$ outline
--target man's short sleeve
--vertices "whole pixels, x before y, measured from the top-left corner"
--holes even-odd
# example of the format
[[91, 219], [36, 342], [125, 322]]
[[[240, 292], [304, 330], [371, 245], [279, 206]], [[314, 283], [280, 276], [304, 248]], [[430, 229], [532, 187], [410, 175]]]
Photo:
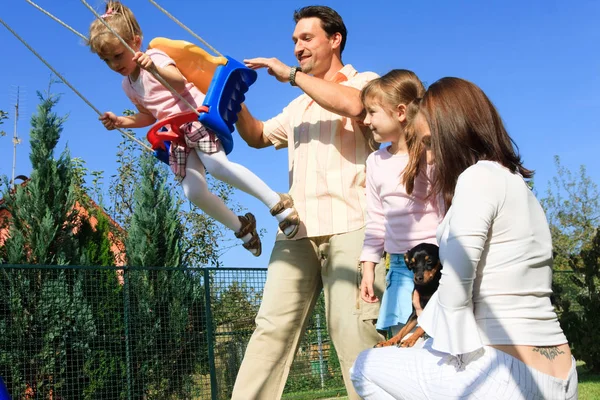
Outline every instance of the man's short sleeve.
[[358, 73], [353, 77], [348, 80], [345, 84], [356, 89], [360, 90], [370, 81], [380, 76], [373, 72], [361, 72], [363, 73]]
[[263, 135], [274, 145], [276, 149], [279, 149], [288, 147], [288, 138], [293, 136], [293, 130], [291, 122], [292, 121], [290, 112], [290, 108], [292, 108], [292, 104], [290, 104], [278, 115], [264, 122], [263, 131]]
[[[379, 77], [380, 76], [373, 72], [364, 72], [360, 73], [357, 73], [354, 77], [343, 83], [356, 89], [360, 90], [370, 81]], [[368, 127], [364, 125], [362, 117], [354, 120], [372, 149], [376, 151], [379, 147], [379, 144], [373, 140], [373, 136], [372, 133]]]

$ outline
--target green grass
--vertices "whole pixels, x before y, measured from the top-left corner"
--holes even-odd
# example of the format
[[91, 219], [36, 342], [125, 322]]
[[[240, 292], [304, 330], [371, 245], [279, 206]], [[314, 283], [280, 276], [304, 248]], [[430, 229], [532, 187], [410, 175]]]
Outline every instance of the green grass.
[[600, 399], [600, 375], [589, 373], [585, 368], [585, 364], [578, 362], [578, 378], [579, 382], [578, 389], [579, 400], [593, 400]]
[[303, 392], [292, 393], [288, 393], [283, 395], [282, 400], [305, 400], [326, 399], [347, 400], [346, 392], [345, 388], [342, 388], [335, 390], [303, 391]]

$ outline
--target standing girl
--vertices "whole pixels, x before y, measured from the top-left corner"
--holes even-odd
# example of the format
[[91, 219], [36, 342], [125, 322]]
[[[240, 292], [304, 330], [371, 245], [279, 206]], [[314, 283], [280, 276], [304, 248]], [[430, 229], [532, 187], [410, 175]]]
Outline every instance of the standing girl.
[[371, 154], [366, 161], [367, 181], [367, 222], [363, 250], [360, 258], [363, 270], [361, 286], [361, 297], [367, 302], [378, 302], [373, 290], [375, 265], [381, 260], [384, 251], [390, 255], [390, 268], [386, 278], [386, 286], [376, 328], [395, 335], [406, 322], [412, 311], [413, 273], [408, 269], [404, 260], [404, 253], [421, 242], [436, 243], [435, 234], [440, 217], [437, 207], [428, 197], [430, 187], [426, 171], [421, 173], [404, 185], [406, 169], [409, 163], [409, 146], [417, 144], [407, 140], [407, 131], [418, 110], [418, 101], [425, 91], [422, 83], [413, 72], [406, 70], [393, 70], [385, 75], [368, 83], [361, 92], [361, 98], [366, 110], [365, 124], [371, 129], [375, 142], [392, 144]]
[[[141, 53], [142, 30], [130, 9], [117, 1], [109, 1], [101, 18], [135, 50], [134, 56], [100, 20], [95, 20], [90, 26], [89, 46], [112, 70], [124, 76], [122, 87], [139, 112], [131, 116], [118, 116], [111, 112], [104, 113], [100, 118], [106, 129], [147, 127], [162, 119], [187, 110], [185, 103], [163, 86], [149, 71], [155, 71], [173, 88], [194, 107], [200, 107], [205, 95], [184, 78], [171, 58], [163, 52], [152, 49]], [[229, 161], [220, 142], [213, 132], [195, 120], [180, 127], [184, 135], [186, 147], [172, 143], [170, 148], [169, 163], [187, 198], [204, 212], [230, 229], [244, 242], [243, 246], [255, 256], [261, 255], [261, 242], [256, 230], [256, 220], [252, 213], [237, 217], [221, 199], [209, 191], [206, 179], [206, 170], [215, 178], [227, 183], [257, 198], [267, 206], [279, 222], [279, 227], [287, 237], [293, 237], [298, 229], [299, 219], [290, 195], [274, 192], [259, 178], [243, 166]]]

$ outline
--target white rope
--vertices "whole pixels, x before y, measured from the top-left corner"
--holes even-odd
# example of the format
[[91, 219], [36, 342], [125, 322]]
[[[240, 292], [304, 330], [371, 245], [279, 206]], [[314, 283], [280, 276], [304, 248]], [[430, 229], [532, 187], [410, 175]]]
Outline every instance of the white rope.
[[148, 0], [161, 11], [182, 28], [185, 30], [211, 50], [218, 56], [223, 57], [223, 55], [198, 35], [196, 34], [176, 18], [163, 8], [153, 0]]
[[[0, 23], [3, 25], [20, 41], [37, 57], [59, 78], [72, 90], [89, 106], [100, 116], [104, 115], [77, 90], [57, 71], [40, 55], [6, 23], [0, 18]], [[124, 135], [140, 145], [147, 150], [151, 152], [155, 151], [149, 146], [142, 142], [134, 136], [125, 131], [118, 129], [118, 131]]]
[[[178, 92], [155, 70], [148, 71], [162, 84], [169, 90], [187, 106], [197, 115], [199, 116], [200, 114], [194, 106], [192, 105]], [[99, 20], [107, 27], [111, 33], [115, 35], [122, 44], [133, 54], [135, 54], [135, 50], [131, 48], [121, 36], [113, 30], [111, 26], [84, 0], [80, 0], [96, 17]]]
[[50, 13], [41, 7], [30, 0], [24, 0], [26, 1], [31, 5], [60, 24], [81, 38], [87, 43], [88, 39], [87, 37], [76, 30]]

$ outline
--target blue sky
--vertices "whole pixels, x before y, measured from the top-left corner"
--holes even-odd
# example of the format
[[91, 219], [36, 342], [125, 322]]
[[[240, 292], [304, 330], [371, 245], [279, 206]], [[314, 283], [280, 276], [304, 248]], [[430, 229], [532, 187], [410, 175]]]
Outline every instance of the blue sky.
[[[597, 47], [600, 42], [600, 2], [588, 0], [569, 2], [552, 0], [516, 1], [423, 1], [373, 0], [359, 8], [359, 2], [331, 0], [320, 2], [336, 9], [345, 20], [349, 33], [343, 61], [362, 71], [368, 70], [383, 74], [394, 68], [412, 69], [427, 84], [445, 76], [456, 76], [473, 81], [485, 91], [500, 111], [508, 130], [519, 146], [527, 167], [536, 170], [535, 183], [542, 194], [554, 173], [553, 156], [560, 156], [564, 165], [574, 170], [584, 163], [595, 182], [600, 182], [600, 54]], [[253, 57], [276, 57], [290, 65], [294, 64], [292, 33], [294, 27], [292, 10], [312, 3], [306, 1], [228, 0], [213, 1], [163, 0], [160, 4], [221, 52], [240, 60]], [[100, 110], [119, 112], [131, 106], [120, 88], [120, 77], [109, 69], [81, 43], [80, 39], [23, 1], [13, 0], [10, 7], [3, 7], [0, 16], [22, 36]], [[3, 61], [0, 65], [0, 110], [11, 111], [11, 118], [1, 127], [11, 135], [0, 138], [0, 174], [10, 175], [12, 163], [13, 104], [17, 85], [25, 92], [18, 132], [23, 141], [17, 151], [17, 174], [30, 175], [29, 150], [29, 119], [37, 104], [36, 91], [47, 88], [51, 72], [4, 28], [0, 26], [0, 42], [3, 46]], [[116, 148], [121, 139], [116, 131], [105, 131], [92, 110], [63, 84], [53, 89], [64, 93], [56, 111], [69, 115], [58, 149], [69, 146], [72, 156], [84, 159], [89, 170], [103, 170], [107, 178], [116, 171]], [[230, 158], [249, 167], [277, 191], [287, 191], [287, 150], [251, 149], [234, 133], [237, 140]], [[276, 114], [301, 92], [287, 84], [278, 83], [264, 71], [259, 71], [259, 79], [249, 90], [246, 103], [255, 117], [266, 119]], [[260, 226], [268, 231], [263, 244], [263, 256], [255, 258], [239, 246], [222, 256], [222, 266], [267, 266], [276, 228], [275, 222], [261, 202], [239, 191], [235, 199], [256, 215]], [[144, 43], [157, 36], [194, 41], [191, 37], [146, 0], [124, 1], [137, 15], [144, 33]], [[38, 0], [38, 4], [85, 34], [93, 16], [79, 0]], [[101, 1], [93, 0], [89, 3], [100, 9]], [[145, 137], [145, 130], [137, 130], [138, 136]]]

